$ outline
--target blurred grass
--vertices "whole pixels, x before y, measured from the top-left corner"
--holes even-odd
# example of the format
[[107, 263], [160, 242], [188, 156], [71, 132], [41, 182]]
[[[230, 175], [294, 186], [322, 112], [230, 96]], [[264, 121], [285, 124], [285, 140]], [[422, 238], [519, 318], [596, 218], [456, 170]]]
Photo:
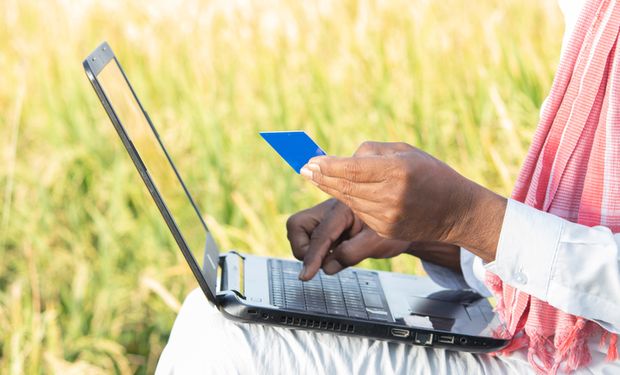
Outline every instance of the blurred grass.
[[[436, 155], [470, 178], [507, 195], [524, 156], [558, 58], [563, 24], [554, 1], [519, 0], [315, 1], [130, 1], [2, 0], [0, 16], [0, 332], [0, 373], [151, 373], [165, 342], [181, 300], [196, 285], [82, 72], [81, 61], [102, 39], [111, 43], [194, 192], [223, 248], [259, 254], [290, 256], [283, 225], [289, 214], [325, 198], [284, 166], [256, 135], [259, 130], [307, 129], [330, 154], [351, 154], [362, 140], [405, 141]], [[365, 266], [419, 273], [419, 266], [411, 257], [392, 260], [365, 262]]]

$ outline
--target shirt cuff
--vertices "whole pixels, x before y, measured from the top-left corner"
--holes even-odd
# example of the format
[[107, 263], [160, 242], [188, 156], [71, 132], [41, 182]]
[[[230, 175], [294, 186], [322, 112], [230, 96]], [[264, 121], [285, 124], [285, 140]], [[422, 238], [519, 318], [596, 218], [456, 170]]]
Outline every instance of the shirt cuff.
[[460, 262], [463, 276], [467, 284], [479, 294], [485, 297], [490, 297], [491, 293], [486, 287], [484, 283], [485, 277], [485, 270], [482, 259], [464, 248], [461, 248], [460, 255]]
[[563, 220], [556, 216], [536, 209], [519, 202], [509, 199], [507, 205], [496, 253], [495, 260], [485, 265], [486, 269], [501, 278], [503, 282], [540, 299], [546, 301], [553, 267], [564, 224]]

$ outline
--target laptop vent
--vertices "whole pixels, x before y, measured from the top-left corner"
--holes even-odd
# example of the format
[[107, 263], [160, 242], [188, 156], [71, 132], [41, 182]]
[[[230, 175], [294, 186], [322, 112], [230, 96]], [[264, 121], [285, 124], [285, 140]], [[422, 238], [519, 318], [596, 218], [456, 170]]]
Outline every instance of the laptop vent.
[[329, 320], [323, 320], [311, 319], [295, 317], [286, 315], [282, 315], [280, 318], [280, 323], [291, 326], [304, 327], [330, 331], [351, 333], [355, 333], [355, 326], [351, 324], [347, 324]]

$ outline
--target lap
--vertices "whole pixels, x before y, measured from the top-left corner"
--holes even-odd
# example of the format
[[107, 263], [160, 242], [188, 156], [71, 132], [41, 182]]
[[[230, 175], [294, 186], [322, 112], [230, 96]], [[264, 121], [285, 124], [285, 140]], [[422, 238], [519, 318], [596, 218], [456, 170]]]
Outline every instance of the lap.
[[443, 373], [493, 374], [532, 373], [524, 354], [517, 353], [509, 357], [498, 357], [489, 355], [458, 352], [331, 334], [289, 329], [280, 327], [235, 322], [225, 318], [206, 298], [198, 288], [188, 296], [175, 322], [169, 341], [160, 358], [156, 374], [253, 373], [279, 373], [318, 374], [349, 373], [414, 374]]

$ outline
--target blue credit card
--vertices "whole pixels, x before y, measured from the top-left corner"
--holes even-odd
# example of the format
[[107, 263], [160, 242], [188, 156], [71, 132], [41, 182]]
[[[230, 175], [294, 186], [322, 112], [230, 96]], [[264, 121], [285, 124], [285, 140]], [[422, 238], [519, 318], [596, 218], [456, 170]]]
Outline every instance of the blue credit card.
[[260, 132], [260, 134], [287, 163], [299, 174], [302, 167], [312, 158], [316, 156], [327, 155], [304, 131], [274, 131], [272, 132]]

